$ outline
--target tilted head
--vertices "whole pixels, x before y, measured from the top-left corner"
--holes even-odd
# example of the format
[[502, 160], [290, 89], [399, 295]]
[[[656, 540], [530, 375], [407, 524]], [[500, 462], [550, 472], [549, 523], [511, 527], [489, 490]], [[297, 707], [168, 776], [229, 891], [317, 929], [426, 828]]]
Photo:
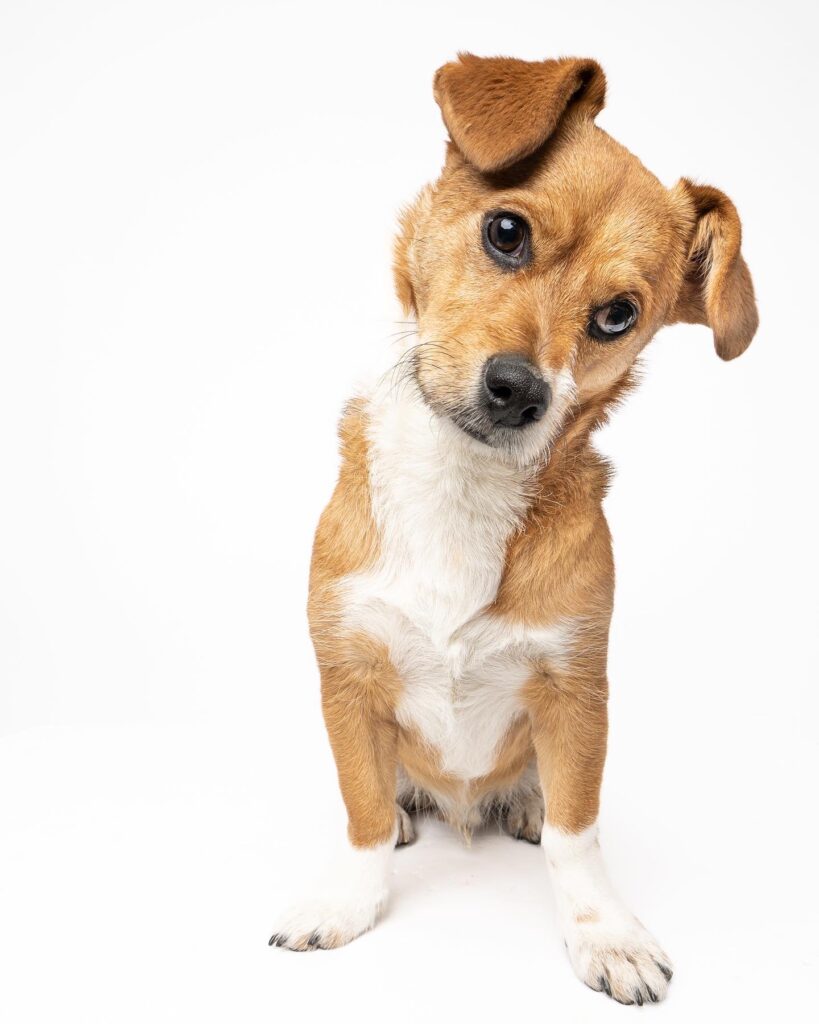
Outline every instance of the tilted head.
[[597, 418], [627, 384], [633, 361], [661, 326], [681, 321], [710, 325], [718, 354], [726, 361], [744, 352], [756, 331], [757, 317], [751, 279], [740, 252], [740, 223], [732, 202], [718, 190], [682, 180], [669, 191], [633, 155], [593, 124], [606, 96], [604, 73], [594, 61], [569, 58], [540, 62], [463, 55], [438, 70], [433, 88], [451, 139], [443, 172], [404, 215], [396, 245], [395, 274], [399, 299], [417, 318], [421, 342], [413, 351], [413, 368], [421, 394], [430, 407], [480, 442], [522, 461], [538, 461], [565, 428], [586, 410]]

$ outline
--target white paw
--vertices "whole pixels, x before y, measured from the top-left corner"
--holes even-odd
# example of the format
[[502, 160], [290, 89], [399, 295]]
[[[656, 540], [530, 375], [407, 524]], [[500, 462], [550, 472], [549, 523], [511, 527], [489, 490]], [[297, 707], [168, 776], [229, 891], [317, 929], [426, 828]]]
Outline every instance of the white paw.
[[660, 1001], [666, 996], [672, 975], [672, 966], [668, 957], [646, 929], [634, 918], [590, 911], [578, 914], [566, 933], [566, 944], [572, 965], [579, 978], [592, 989], [604, 992], [619, 1002], [628, 1004]]
[[372, 928], [387, 897], [388, 864], [401, 828], [398, 821], [389, 841], [370, 848], [358, 848], [348, 844], [340, 853], [326, 878], [316, 886], [315, 893], [293, 906], [281, 916], [268, 944], [300, 951], [335, 948], [345, 944]]
[[371, 895], [362, 899], [353, 895], [330, 894], [312, 898], [291, 908], [282, 917], [268, 944], [299, 951], [306, 951], [319, 948], [328, 949], [342, 946], [373, 927], [386, 895], [385, 891], [381, 897], [374, 899]]

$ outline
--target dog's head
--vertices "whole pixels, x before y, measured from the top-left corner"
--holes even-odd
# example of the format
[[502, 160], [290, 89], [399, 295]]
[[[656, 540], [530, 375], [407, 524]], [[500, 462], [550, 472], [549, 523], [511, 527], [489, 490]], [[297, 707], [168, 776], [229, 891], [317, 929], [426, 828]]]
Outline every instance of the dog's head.
[[604, 406], [625, 387], [635, 358], [662, 325], [683, 321], [710, 325], [718, 354], [727, 361], [744, 352], [756, 330], [757, 316], [751, 279], [740, 251], [740, 222], [732, 202], [720, 191], [683, 180], [668, 191], [636, 158], [593, 123], [605, 100], [605, 77], [594, 60], [564, 59], [538, 63], [464, 55], [435, 74], [434, 92], [451, 139], [440, 180], [425, 189], [404, 216], [396, 245], [395, 274], [399, 297], [406, 310], [416, 314], [421, 342], [413, 350], [412, 367], [425, 402], [474, 438], [522, 461], [538, 460], [579, 409]]

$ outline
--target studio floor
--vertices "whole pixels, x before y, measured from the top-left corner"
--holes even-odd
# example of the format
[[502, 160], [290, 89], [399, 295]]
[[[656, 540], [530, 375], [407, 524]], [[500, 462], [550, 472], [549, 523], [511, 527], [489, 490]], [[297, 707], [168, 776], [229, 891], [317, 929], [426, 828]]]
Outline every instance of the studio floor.
[[[474, 836], [471, 845], [436, 821], [421, 820], [417, 842], [395, 855], [392, 899], [376, 929], [342, 950], [299, 955], [266, 946], [275, 911], [306, 886], [344, 823], [334, 790], [305, 778], [304, 801], [299, 794], [299, 763], [282, 760], [259, 733], [204, 728], [77, 728], [31, 730], [0, 740], [0, 795], [2, 1018], [10, 1022], [250, 1021], [344, 1019], [361, 1021], [525, 1018], [564, 1021], [604, 1021], [644, 1012], [682, 1022], [751, 1019], [804, 1020], [817, 974], [817, 928], [800, 896], [798, 852], [783, 850], [784, 838], [746, 831], [734, 820], [725, 843], [712, 834], [676, 836], [670, 812], [651, 828], [637, 801], [610, 793], [601, 827], [611, 870], [636, 912], [653, 929], [674, 959], [676, 972], [668, 1002], [658, 1007], [622, 1007], [583, 987], [573, 976], [556, 929], [554, 908], [540, 849], [492, 831]], [[759, 882], [775, 872], [779, 894], [761, 903]]]

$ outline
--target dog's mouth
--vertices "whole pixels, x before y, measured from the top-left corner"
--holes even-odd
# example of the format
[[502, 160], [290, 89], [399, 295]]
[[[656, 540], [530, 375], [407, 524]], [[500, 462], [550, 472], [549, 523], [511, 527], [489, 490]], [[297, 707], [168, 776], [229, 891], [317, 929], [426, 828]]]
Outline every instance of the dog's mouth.
[[470, 437], [479, 442], [492, 446], [492, 437], [486, 432], [480, 430], [466, 423], [460, 421], [458, 417], [453, 417], [453, 422]]
[[458, 410], [448, 414], [448, 418], [464, 433], [471, 438], [491, 448], [516, 451], [523, 447], [528, 447], [536, 442], [536, 435], [543, 436], [543, 429], [537, 430], [538, 421], [533, 421], [514, 427], [501, 426], [488, 421], [488, 417]]
[[487, 448], [513, 457], [517, 461], [527, 462], [538, 459], [549, 442], [551, 431], [546, 417], [511, 427], [495, 423], [481, 404], [444, 404], [430, 399], [420, 387], [423, 400], [433, 413], [449, 422], [465, 436]]
[[477, 403], [443, 402], [428, 393], [415, 365], [413, 369], [413, 376], [420, 396], [426, 406], [438, 417], [448, 421], [472, 439], [490, 447], [502, 447], [502, 440], [499, 430], [482, 411]]
[[498, 428], [492, 424], [483, 422], [484, 417], [460, 410], [454, 410], [445, 414], [460, 430], [475, 440], [492, 447], [502, 447], [502, 439], [499, 435], [505, 428]]
[[497, 422], [487, 409], [486, 403], [477, 397], [465, 402], [448, 402], [437, 400], [426, 392], [420, 380], [418, 380], [419, 391], [425, 403], [436, 415], [449, 421], [468, 437], [490, 448], [513, 452], [528, 451], [541, 447], [545, 442], [548, 426], [545, 422], [549, 417], [540, 415], [535, 418], [528, 418], [516, 425], [510, 426]]

